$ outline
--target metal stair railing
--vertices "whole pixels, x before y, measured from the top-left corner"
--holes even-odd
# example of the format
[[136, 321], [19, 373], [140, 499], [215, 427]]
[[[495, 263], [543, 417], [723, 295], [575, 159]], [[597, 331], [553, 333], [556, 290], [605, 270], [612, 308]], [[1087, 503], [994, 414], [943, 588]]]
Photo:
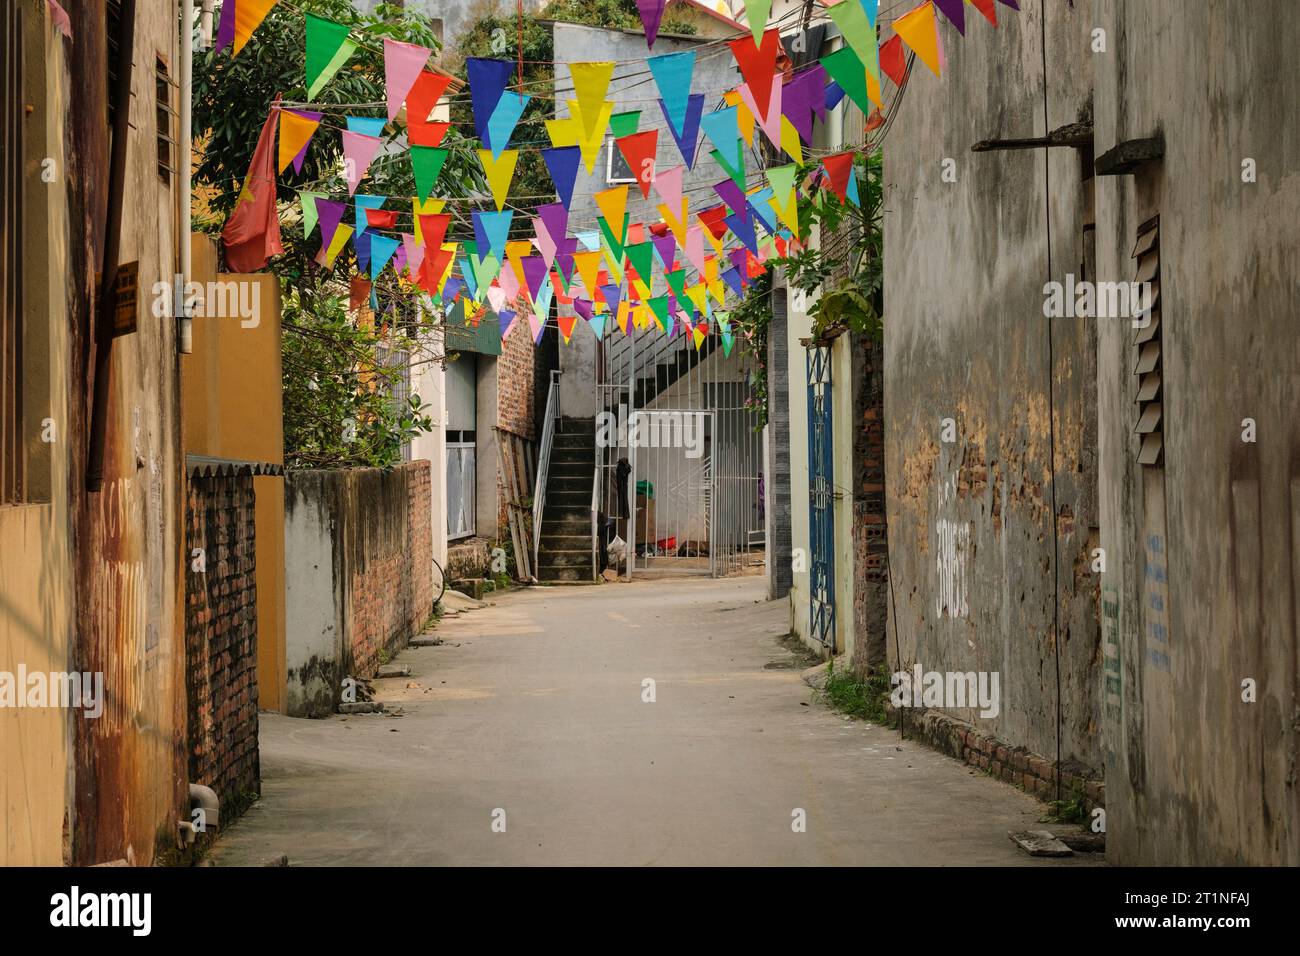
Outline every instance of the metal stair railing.
[[536, 579], [550, 458], [553, 445], [555, 429], [560, 413], [559, 380], [561, 370], [552, 370], [548, 392], [546, 409], [539, 449], [533, 501], [533, 572]]

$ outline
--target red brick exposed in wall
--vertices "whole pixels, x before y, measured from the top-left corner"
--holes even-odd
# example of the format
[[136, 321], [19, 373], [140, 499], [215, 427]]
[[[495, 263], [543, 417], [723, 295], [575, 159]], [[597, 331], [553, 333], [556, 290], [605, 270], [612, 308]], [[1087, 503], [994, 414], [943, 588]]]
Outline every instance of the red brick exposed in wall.
[[497, 359], [498, 413], [497, 426], [530, 440], [535, 438], [534, 406], [535, 349], [527, 331], [528, 327], [525, 321], [520, 327], [511, 330], [502, 343], [502, 353]]
[[[187, 491], [186, 527], [185, 628], [189, 780], [214, 788], [224, 806], [240, 806], [245, 795], [261, 791], [259, 779], [255, 525], [253, 478], [249, 475], [190, 478]], [[194, 551], [201, 548], [205, 570], [193, 571]]]
[[432, 552], [430, 464], [426, 461], [416, 461], [399, 466], [387, 474], [373, 473], [365, 480], [381, 484], [383, 493], [378, 495], [363, 487], [364, 507], [354, 511], [360, 520], [390, 530], [390, 534], [363, 533], [359, 528], [353, 538], [375, 549], [350, 556], [351, 576], [347, 627], [351, 660], [348, 673], [357, 677], [373, 677], [385, 657], [391, 658], [418, 634], [432, 612]]
[[888, 546], [886, 522], [883, 411], [883, 364], [881, 343], [868, 336], [854, 336], [852, 343], [854, 416], [853, 451], [853, 509], [852, 542], [855, 575], [853, 612], [855, 633], [853, 668], [860, 675], [885, 662], [888, 588]]

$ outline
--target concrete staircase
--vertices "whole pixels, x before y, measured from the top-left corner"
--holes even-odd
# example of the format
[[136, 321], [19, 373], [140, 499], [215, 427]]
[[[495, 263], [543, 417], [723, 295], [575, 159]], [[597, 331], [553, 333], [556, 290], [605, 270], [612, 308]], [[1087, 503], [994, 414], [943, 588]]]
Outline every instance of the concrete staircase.
[[554, 433], [548, 475], [536, 575], [541, 583], [589, 583], [592, 579], [591, 550], [591, 498], [595, 453], [595, 424], [592, 419], [560, 418]]

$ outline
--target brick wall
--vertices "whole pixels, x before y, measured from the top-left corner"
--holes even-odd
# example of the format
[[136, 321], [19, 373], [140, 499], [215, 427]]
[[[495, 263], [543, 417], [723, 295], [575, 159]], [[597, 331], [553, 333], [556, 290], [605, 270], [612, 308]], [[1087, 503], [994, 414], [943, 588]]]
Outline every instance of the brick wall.
[[529, 335], [529, 324], [521, 317], [519, 321], [520, 327], [511, 330], [502, 343], [502, 351], [496, 362], [498, 394], [498, 427], [530, 440], [535, 438], [535, 350]]
[[883, 368], [881, 343], [870, 336], [854, 334], [852, 338], [854, 432], [853, 437], [853, 532], [852, 541], [855, 574], [853, 608], [855, 641], [852, 668], [861, 675], [886, 661], [888, 593], [888, 546], [886, 522], [883, 411]]
[[387, 472], [371, 469], [352, 471], [346, 512], [354, 518], [346, 530], [350, 591], [346, 622], [351, 665], [348, 673], [357, 677], [373, 677], [384, 656], [394, 657], [422, 627], [432, 613], [430, 464], [426, 461], [414, 461]]
[[[256, 578], [254, 496], [252, 475], [191, 476], [187, 486], [185, 630], [189, 780], [214, 788], [225, 807], [238, 808], [249, 793], [259, 792]], [[205, 570], [193, 570], [195, 549], [201, 549]]]

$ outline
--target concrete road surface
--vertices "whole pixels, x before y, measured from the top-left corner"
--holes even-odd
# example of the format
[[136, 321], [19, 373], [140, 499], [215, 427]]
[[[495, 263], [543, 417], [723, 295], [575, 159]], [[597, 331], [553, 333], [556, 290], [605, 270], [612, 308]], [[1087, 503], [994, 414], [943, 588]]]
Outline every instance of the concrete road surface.
[[[448, 644], [404, 651], [397, 662], [412, 667], [412, 677], [379, 681], [380, 697], [404, 714], [305, 720], [263, 714], [261, 723], [262, 799], [221, 838], [212, 856], [217, 865], [254, 865], [281, 853], [300, 865], [550, 865], [991, 864], [1057, 866], [1092, 862], [1029, 859], [1008, 840], [1007, 830], [1032, 828], [1044, 810], [1037, 800], [883, 728], [845, 719], [816, 702], [799, 675], [805, 663], [780, 642], [789, 627], [787, 602], [764, 603], [761, 578], [676, 579], [572, 588], [538, 588], [497, 595], [494, 605], [443, 621], [437, 632]], [[793, 832], [796, 811], [804, 811], [806, 832]], [[644, 702], [646, 680], [653, 680], [654, 702]]]

